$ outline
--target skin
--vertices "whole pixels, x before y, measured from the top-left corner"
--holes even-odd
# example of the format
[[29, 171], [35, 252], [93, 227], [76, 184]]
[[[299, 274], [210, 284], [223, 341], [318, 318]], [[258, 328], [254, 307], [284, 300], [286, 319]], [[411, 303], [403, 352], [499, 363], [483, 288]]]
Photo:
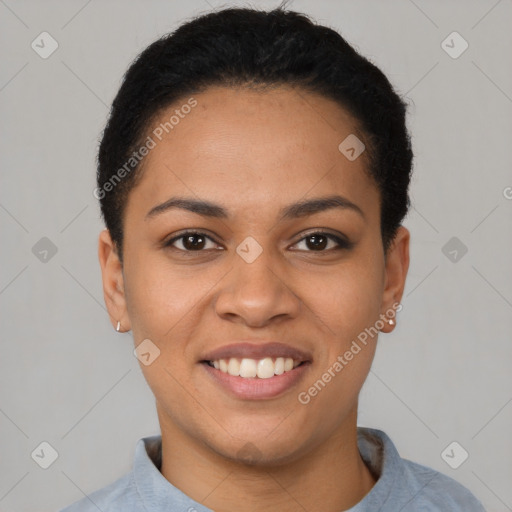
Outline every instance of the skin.
[[[283, 87], [266, 92], [216, 87], [194, 96], [199, 104], [145, 157], [142, 178], [130, 193], [125, 211], [122, 265], [107, 229], [100, 234], [99, 251], [105, 299], [113, 325], [120, 321], [122, 331], [132, 330], [135, 345], [148, 338], [161, 350], [153, 364], [140, 366], [155, 396], [162, 437], [162, 476], [195, 500], [216, 511], [340, 511], [352, 507], [368, 493], [376, 482], [361, 458], [357, 447], [357, 397], [370, 369], [377, 343], [377, 335], [305, 406], [298, 401], [298, 392], [305, 391], [346, 351], [360, 332], [374, 324], [402, 298], [409, 261], [409, 231], [402, 226], [385, 255], [380, 232], [380, 201], [378, 189], [365, 171], [366, 153], [350, 162], [337, 147], [351, 133], [359, 134], [356, 122], [335, 102], [314, 94]], [[211, 382], [199, 360], [208, 351], [249, 337], [255, 344], [274, 339], [310, 352], [313, 361], [298, 384], [276, 398], [264, 400], [244, 400], [233, 397]], [[347, 208], [333, 208], [295, 219], [279, 220], [280, 209], [297, 201], [334, 195], [341, 195], [356, 204], [364, 215]], [[149, 210], [175, 196], [216, 202], [228, 211], [229, 218], [211, 218], [177, 208], [146, 218]], [[163, 243], [185, 229], [197, 229], [209, 236], [200, 251], [188, 250], [183, 238], [166, 248]], [[347, 236], [354, 247], [337, 249], [335, 240], [320, 251], [304, 237], [312, 233], [325, 232]], [[250, 264], [235, 252], [238, 245], [251, 235], [264, 251]], [[176, 108], [173, 104], [154, 124], [167, 120]], [[380, 331], [389, 332], [394, 328], [386, 322]], [[254, 454], [244, 458], [240, 450]]]

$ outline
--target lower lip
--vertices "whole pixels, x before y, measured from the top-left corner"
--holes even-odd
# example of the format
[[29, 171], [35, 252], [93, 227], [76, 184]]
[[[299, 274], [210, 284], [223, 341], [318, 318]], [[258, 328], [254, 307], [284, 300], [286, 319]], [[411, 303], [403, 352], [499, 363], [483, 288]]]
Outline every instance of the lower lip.
[[245, 378], [237, 376], [232, 376], [214, 368], [206, 363], [201, 364], [214, 381], [231, 394], [238, 398], [254, 400], [263, 399], [270, 399], [278, 396], [290, 389], [300, 381], [308, 370], [310, 363], [306, 362], [291, 370], [267, 379], [256, 378]]

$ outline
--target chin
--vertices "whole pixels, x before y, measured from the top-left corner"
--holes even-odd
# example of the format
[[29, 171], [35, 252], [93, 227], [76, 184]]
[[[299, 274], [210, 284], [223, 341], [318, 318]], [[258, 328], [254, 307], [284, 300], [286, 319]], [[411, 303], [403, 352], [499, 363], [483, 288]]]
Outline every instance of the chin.
[[211, 448], [223, 457], [228, 459], [236, 463], [257, 467], [269, 467], [278, 466], [292, 462], [298, 458], [303, 450], [299, 450], [297, 439], [292, 436], [286, 440], [284, 444], [281, 440], [275, 439], [261, 438], [261, 436], [255, 436], [252, 441], [249, 436], [245, 442], [240, 440], [234, 442], [229, 446], [211, 446]]

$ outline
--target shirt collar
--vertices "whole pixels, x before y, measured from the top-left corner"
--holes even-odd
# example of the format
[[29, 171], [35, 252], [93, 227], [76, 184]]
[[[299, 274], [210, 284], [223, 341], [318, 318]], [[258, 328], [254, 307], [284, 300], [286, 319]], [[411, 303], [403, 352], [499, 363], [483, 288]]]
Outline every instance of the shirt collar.
[[137, 491], [145, 507], [148, 512], [160, 512], [166, 510], [177, 510], [176, 506], [182, 507], [186, 511], [188, 507], [192, 510], [194, 509], [200, 512], [211, 512], [211, 510], [196, 502], [170, 483], [160, 472], [161, 462], [161, 434], [143, 438], [138, 441], [136, 446], [133, 470], [133, 475]]
[[375, 484], [367, 495], [350, 510], [350, 512], [377, 511], [385, 504], [396, 484], [397, 480], [402, 478], [403, 472], [403, 462], [392, 441], [386, 433], [377, 429], [358, 427], [358, 445], [361, 456], [372, 473], [377, 480]]
[[[146, 509], [153, 512], [168, 510], [170, 505], [180, 505], [185, 510], [189, 507], [194, 508], [199, 512], [211, 512], [211, 510], [196, 502], [166, 480], [160, 472], [161, 462], [161, 434], [140, 439], [136, 446], [133, 473], [136, 488]], [[377, 481], [373, 488], [358, 504], [351, 508], [349, 512], [359, 512], [365, 510], [377, 510], [387, 499], [397, 479], [401, 473], [401, 459], [391, 440], [383, 431], [362, 427], [357, 427], [358, 445], [361, 456]]]

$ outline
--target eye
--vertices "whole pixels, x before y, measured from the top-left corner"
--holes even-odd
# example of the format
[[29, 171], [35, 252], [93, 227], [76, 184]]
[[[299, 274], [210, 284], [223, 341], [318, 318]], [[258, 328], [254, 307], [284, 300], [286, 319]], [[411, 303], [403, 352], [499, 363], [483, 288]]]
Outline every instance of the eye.
[[[349, 249], [354, 245], [344, 238], [330, 233], [322, 232], [312, 232], [300, 240], [293, 246], [300, 250], [308, 252], [328, 252], [334, 250], [345, 249]], [[199, 252], [207, 250], [218, 249], [218, 244], [210, 237], [203, 232], [195, 231], [185, 231], [164, 243], [165, 247], [170, 247], [179, 251], [191, 253], [192, 252]], [[306, 245], [304, 246], [300, 247], [301, 243]]]
[[305, 244], [306, 249], [298, 249], [301, 250], [305, 250], [309, 252], [327, 252], [331, 250], [346, 249], [352, 248], [353, 244], [347, 240], [334, 234], [322, 232], [313, 232], [301, 239], [295, 246], [299, 246], [301, 244]]
[[[214, 249], [218, 247], [215, 241], [204, 233], [193, 231], [186, 231], [188, 232], [183, 232], [179, 235], [174, 237], [165, 243], [165, 246], [186, 252], [199, 252], [203, 250]], [[209, 242], [211, 246], [207, 246]]]

